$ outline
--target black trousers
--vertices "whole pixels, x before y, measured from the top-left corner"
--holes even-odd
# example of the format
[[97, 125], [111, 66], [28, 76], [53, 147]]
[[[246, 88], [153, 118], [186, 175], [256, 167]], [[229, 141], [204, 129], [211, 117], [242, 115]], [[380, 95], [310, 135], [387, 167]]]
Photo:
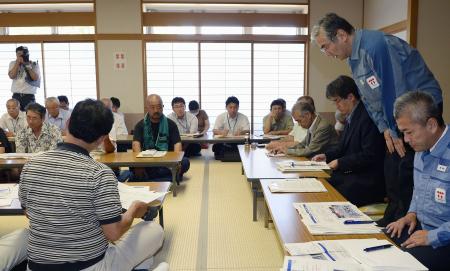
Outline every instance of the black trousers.
[[[431, 271], [441, 271], [449, 270], [449, 265], [448, 260], [450, 257], [450, 246], [439, 247], [435, 249], [430, 246], [421, 246], [412, 248], [408, 249], [404, 248], [401, 249], [411, 254]], [[391, 240], [399, 246], [409, 238], [408, 227], [405, 227], [401, 234], [400, 238], [394, 237], [392, 238], [387, 234]], [[414, 230], [415, 231], [422, 229], [419, 222]]]
[[20, 109], [21, 111], [25, 111], [26, 106], [30, 103], [35, 103], [35, 95], [33, 94], [26, 94], [14, 93], [12, 97], [20, 102]]
[[380, 226], [385, 226], [390, 223], [395, 221], [404, 216], [407, 212], [412, 198], [413, 184], [413, 166], [415, 151], [405, 142], [406, 155], [402, 158], [395, 152], [391, 154], [387, 152], [385, 159], [384, 170], [385, 174], [386, 194], [388, 199], [388, 203], [383, 219], [379, 222]]
[[197, 143], [186, 143], [188, 144], [183, 144], [184, 154], [185, 152], [185, 157], [197, 156], [201, 156], [201, 145]]

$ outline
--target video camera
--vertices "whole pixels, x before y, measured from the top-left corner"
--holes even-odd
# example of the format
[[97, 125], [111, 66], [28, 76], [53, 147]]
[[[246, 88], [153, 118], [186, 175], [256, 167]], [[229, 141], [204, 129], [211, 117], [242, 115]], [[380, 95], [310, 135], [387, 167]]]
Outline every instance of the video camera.
[[24, 52], [22, 54], [22, 56], [24, 63], [28, 63], [30, 61], [29, 58], [29, 52], [28, 48], [24, 46], [21, 46], [16, 48], [16, 52], [20, 51]]

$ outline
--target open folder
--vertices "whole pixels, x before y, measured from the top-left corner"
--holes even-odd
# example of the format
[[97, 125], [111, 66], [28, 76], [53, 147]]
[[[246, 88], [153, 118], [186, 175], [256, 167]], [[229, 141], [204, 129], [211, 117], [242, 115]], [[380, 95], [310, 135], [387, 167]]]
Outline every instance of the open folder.
[[[393, 245], [387, 240], [382, 240], [374, 239], [357, 239], [327, 240], [315, 241], [303, 243], [291, 243], [285, 244], [285, 248], [288, 253], [294, 256], [286, 256], [282, 270], [343, 270], [371, 270], [375, 271], [382, 270], [429, 270], [410, 254]], [[367, 252], [367, 248], [377, 247], [379, 246], [386, 246], [386, 248]]]

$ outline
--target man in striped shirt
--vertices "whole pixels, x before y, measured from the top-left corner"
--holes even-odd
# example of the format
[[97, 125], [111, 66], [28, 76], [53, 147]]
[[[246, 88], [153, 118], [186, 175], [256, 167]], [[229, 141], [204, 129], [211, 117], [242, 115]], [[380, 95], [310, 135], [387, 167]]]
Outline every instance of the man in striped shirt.
[[19, 191], [19, 199], [30, 221], [30, 229], [28, 247], [28, 268], [33, 271], [46, 270], [130, 270], [137, 266], [148, 263], [153, 254], [161, 247], [163, 240], [163, 230], [157, 223], [142, 221], [130, 228], [134, 218], [141, 218], [147, 211], [148, 207], [146, 203], [136, 200], [123, 215], [117, 185], [117, 180], [112, 171], [106, 166], [93, 160], [89, 155], [108, 135], [113, 123], [113, 114], [101, 102], [88, 99], [76, 105], [69, 121], [67, 139], [55, 149], [36, 156], [25, 165], [22, 172]]

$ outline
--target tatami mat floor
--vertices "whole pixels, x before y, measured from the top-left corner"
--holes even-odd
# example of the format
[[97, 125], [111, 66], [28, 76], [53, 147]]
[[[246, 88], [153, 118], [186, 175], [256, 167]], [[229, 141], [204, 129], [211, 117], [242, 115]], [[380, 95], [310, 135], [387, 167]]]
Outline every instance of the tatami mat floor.
[[[211, 151], [204, 151], [203, 156], [191, 159], [191, 167], [178, 189], [177, 197], [168, 195], [164, 204], [165, 239], [163, 249], [155, 256], [155, 264], [164, 261], [169, 262], [170, 270], [212, 270], [216, 271], [235, 270], [250, 270], [273, 271], [278, 270], [282, 266], [283, 252], [277, 239], [276, 232], [272, 224], [269, 229], [265, 228], [263, 220], [264, 209], [262, 199], [258, 203], [258, 222], [252, 222], [252, 196], [250, 186], [241, 172], [241, 164], [236, 162], [226, 163], [214, 160]], [[0, 236], [17, 228], [26, 226], [27, 222], [23, 216], [8, 217], [2, 216], [0, 220]]]

